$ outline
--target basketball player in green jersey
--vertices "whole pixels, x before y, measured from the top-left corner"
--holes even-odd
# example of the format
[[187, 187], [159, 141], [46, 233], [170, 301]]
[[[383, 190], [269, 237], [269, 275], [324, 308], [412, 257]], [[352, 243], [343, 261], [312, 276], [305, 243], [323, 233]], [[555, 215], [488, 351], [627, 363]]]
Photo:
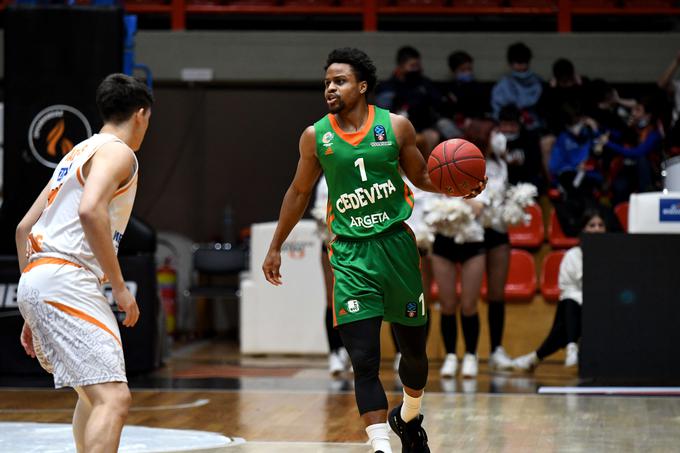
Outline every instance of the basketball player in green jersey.
[[[429, 451], [420, 408], [428, 371], [426, 352], [426, 311], [419, 267], [419, 255], [414, 237], [404, 222], [410, 216], [414, 201], [412, 193], [399, 174], [400, 166], [413, 185], [426, 191], [439, 192], [430, 180], [424, 160], [416, 145], [415, 131], [411, 123], [405, 118], [368, 104], [366, 97], [376, 84], [376, 70], [368, 55], [357, 49], [344, 48], [331, 51], [326, 64], [325, 97], [330, 113], [304, 131], [300, 139], [300, 156], [295, 176], [283, 199], [278, 225], [263, 265], [263, 272], [270, 283], [280, 285], [281, 246], [306, 209], [315, 183], [322, 171], [327, 179], [329, 194], [327, 225], [337, 237], [328, 247], [334, 275], [333, 301], [334, 319], [354, 367], [356, 401], [374, 452], [391, 453], [386, 419], [402, 442], [402, 452], [417, 453]], [[404, 387], [403, 403], [387, 414], [388, 404], [379, 376], [380, 356], [380, 327], [383, 319], [391, 322], [402, 353], [399, 375]], [[482, 183], [473, 196], [484, 188]]]

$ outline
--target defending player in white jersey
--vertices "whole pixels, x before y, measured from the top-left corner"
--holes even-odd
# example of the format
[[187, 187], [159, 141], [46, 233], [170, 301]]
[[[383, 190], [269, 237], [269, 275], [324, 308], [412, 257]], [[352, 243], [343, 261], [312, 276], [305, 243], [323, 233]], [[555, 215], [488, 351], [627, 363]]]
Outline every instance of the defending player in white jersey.
[[44, 369], [53, 374], [56, 388], [73, 387], [79, 395], [73, 418], [73, 433], [78, 452], [116, 452], [131, 400], [126, 378], [122, 346], [118, 325], [101, 287], [103, 281], [110, 281], [115, 301], [126, 316], [123, 325], [133, 327], [140, 316], [136, 301], [125, 285], [116, 253], [131, 213], [136, 191], [138, 163], [134, 152], [140, 148], [148, 126], [153, 97], [145, 84], [124, 74], [111, 74], [97, 88], [96, 102], [104, 124], [99, 133], [75, 146], [59, 163], [47, 185], [17, 227], [16, 236], [17, 251], [22, 273], [18, 290], [18, 304], [25, 321], [20, 341], [29, 355], [38, 358]]

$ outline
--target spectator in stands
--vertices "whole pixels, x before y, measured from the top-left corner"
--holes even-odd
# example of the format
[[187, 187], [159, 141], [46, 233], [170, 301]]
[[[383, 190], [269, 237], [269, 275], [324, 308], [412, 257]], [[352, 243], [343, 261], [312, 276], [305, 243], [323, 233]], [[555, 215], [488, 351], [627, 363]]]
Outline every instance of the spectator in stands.
[[487, 115], [489, 104], [489, 98], [488, 91], [474, 78], [474, 61], [471, 55], [464, 51], [459, 50], [450, 54], [448, 58], [448, 64], [451, 74], [451, 80], [446, 86], [448, 100], [446, 113], [447, 117], [452, 118], [459, 129], [463, 129], [466, 125], [466, 120], [476, 118], [481, 119]]
[[561, 58], [554, 62], [552, 67], [553, 77], [544, 91], [541, 103], [545, 119], [548, 132], [556, 136], [564, 130], [569, 119], [564, 107], [567, 103], [574, 102], [585, 105], [585, 95], [586, 91], [585, 82], [586, 80], [576, 73], [573, 63], [569, 59]]
[[552, 200], [556, 215], [563, 231], [568, 236], [577, 236], [581, 230], [577, 220], [588, 207], [597, 207], [599, 203], [599, 196], [604, 178], [598, 160], [594, 154], [594, 149], [602, 145], [597, 123], [589, 117], [583, 116], [579, 103], [570, 103], [565, 106], [569, 119], [567, 129], [558, 136], [553, 147], [549, 168], [552, 186], [559, 189], [559, 198]]
[[543, 91], [543, 82], [540, 77], [530, 70], [530, 63], [532, 56], [531, 50], [524, 43], [518, 42], [508, 47], [507, 54], [507, 59], [511, 72], [503, 77], [493, 86], [491, 94], [491, 105], [494, 118], [498, 119], [500, 111], [503, 107], [512, 104], [520, 108], [522, 123], [526, 129], [533, 132], [539, 132], [543, 125], [543, 121], [539, 116], [537, 107]]
[[637, 143], [632, 146], [616, 143], [609, 135], [604, 134], [602, 139], [605, 149], [620, 155], [622, 159], [614, 160], [610, 169], [613, 200], [614, 204], [624, 201], [628, 201], [629, 195], [634, 192], [641, 192], [660, 189], [660, 163], [662, 156], [663, 135], [659, 120], [658, 101], [652, 97], [642, 97], [638, 101], [631, 111], [630, 127], [636, 133]]
[[[583, 279], [583, 257], [581, 248], [577, 246], [567, 251], [560, 265], [558, 281], [560, 296], [551, 330], [542, 344], [537, 350], [513, 360], [513, 365], [516, 370], [532, 371], [544, 358], [565, 347], [566, 349], [565, 367], [577, 366], [578, 362], [578, 341], [581, 335], [581, 310], [583, 303], [582, 283]], [[602, 214], [597, 210], [588, 210], [583, 215], [582, 222], [582, 233], [604, 233], [606, 229]]]
[[541, 114], [545, 120], [546, 130], [541, 140], [541, 149], [543, 156], [543, 162], [548, 163], [550, 159], [550, 154], [556, 138], [566, 127], [570, 117], [565, 110], [565, 105], [575, 102], [585, 106], [585, 92], [584, 79], [575, 70], [573, 63], [569, 59], [561, 58], [554, 62], [552, 69], [553, 75], [543, 93], [540, 104]]
[[601, 79], [595, 79], [587, 85], [584, 107], [586, 114], [595, 120], [599, 126], [601, 132], [610, 134], [610, 137], [616, 137], [618, 140], [627, 129], [627, 119], [629, 116], [629, 110], [637, 103], [632, 99], [621, 99], [616, 89], [605, 81]]
[[520, 111], [515, 105], [511, 104], [500, 109], [498, 129], [505, 137], [507, 141], [507, 151], [505, 155], [505, 159], [508, 165], [508, 177], [510, 184], [516, 184], [522, 182], [528, 182], [534, 184], [541, 194], [545, 189], [547, 178], [543, 169], [542, 156], [540, 151], [538, 139], [532, 134], [527, 132], [520, 120]]
[[423, 75], [423, 68], [420, 54], [417, 49], [410, 46], [404, 46], [398, 50], [396, 59], [397, 66], [389, 80], [378, 85], [376, 92], [376, 105], [406, 117], [410, 120], [417, 132], [417, 144], [423, 153], [427, 155], [440, 142], [444, 139], [459, 135], [459, 131], [455, 127], [452, 121], [443, 118], [440, 112], [446, 99], [431, 80]]
[[600, 171], [595, 167], [591, 154], [594, 146], [600, 135], [597, 123], [591, 118], [583, 116], [579, 103], [571, 103], [564, 108], [569, 117], [566, 130], [559, 134], [552, 149], [549, 165], [550, 176], [552, 184], [558, 186], [567, 197], [591, 197], [593, 189], [601, 185], [603, 177]]
[[680, 79], [673, 77], [680, 66], [680, 50], [675, 57], [660, 77], [657, 83], [660, 88], [668, 93], [672, 100], [672, 112], [669, 126], [668, 141], [668, 154], [671, 156], [680, 155]]
[[673, 98], [673, 108], [671, 126], [675, 125], [680, 119], [680, 79], [674, 79], [674, 75], [680, 66], [680, 51], [678, 51], [675, 57], [659, 78], [657, 83], [660, 88], [668, 92]]

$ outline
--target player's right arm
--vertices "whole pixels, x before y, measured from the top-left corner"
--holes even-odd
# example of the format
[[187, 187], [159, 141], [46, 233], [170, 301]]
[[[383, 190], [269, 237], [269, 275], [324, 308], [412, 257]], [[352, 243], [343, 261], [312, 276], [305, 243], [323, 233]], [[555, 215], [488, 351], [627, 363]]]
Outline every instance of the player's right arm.
[[20, 270], [22, 272], [28, 263], [27, 250], [27, 245], [28, 237], [34, 224], [38, 221], [47, 204], [50, 187], [49, 181], [48, 183], [36, 199], [31, 207], [16, 228], [15, 239]]
[[83, 170], [86, 178], [78, 213], [85, 236], [97, 260], [110, 282], [114, 298], [120, 308], [126, 315], [123, 325], [130, 327], [134, 326], [139, 317], [139, 310], [136, 301], [125, 285], [113, 244], [111, 234], [111, 226], [108, 207], [118, 188], [125, 184], [134, 174], [134, 157], [131, 150], [121, 143], [113, 142], [103, 145], [85, 165]]
[[277, 286], [281, 284], [280, 266], [281, 262], [280, 252], [282, 245], [307, 208], [315, 183], [321, 173], [321, 167], [316, 154], [316, 140], [314, 126], [309, 126], [301, 135], [299, 146], [300, 156], [294, 178], [283, 199], [278, 222], [275, 232], [262, 268], [267, 281]]
[[[15, 239], [20, 270], [21, 272], [25, 268], [28, 262], [27, 247], [28, 236], [33, 226], [40, 217], [47, 204], [50, 187], [49, 181], [48, 183], [36, 199], [31, 207], [19, 223], [16, 229]], [[20, 342], [26, 353], [30, 356], [34, 358], [36, 357], [33, 345], [32, 336], [32, 331], [25, 321], [20, 336]]]

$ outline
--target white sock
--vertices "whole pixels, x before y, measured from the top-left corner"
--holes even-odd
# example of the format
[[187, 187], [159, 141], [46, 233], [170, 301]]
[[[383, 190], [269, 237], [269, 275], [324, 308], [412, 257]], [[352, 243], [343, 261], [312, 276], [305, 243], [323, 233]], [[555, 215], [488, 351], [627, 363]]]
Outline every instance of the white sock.
[[378, 423], [368, 426], [366, 429], [370, 442], [374, 452], [379, 451], [386, 453], [393, 453], [389, 442], [388, 427], [387, 423]]
[[404, 391], [403, 394], [403, 404], [401, 408], [400, 415], [403, 421], [407, 423], [417, 417], [420, 413], [420, 409], [423, 396], [424, 393], [419, 397], [416, 398], [409, 395]]

